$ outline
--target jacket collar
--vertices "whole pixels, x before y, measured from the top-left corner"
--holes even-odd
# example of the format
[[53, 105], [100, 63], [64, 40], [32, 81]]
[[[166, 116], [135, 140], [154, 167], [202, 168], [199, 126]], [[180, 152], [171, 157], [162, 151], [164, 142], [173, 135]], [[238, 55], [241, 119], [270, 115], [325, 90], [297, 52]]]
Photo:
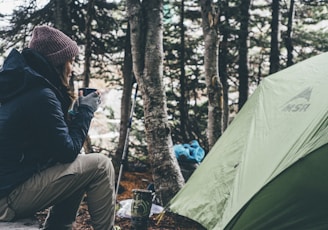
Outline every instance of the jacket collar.
[[21, 53], [14, 49], [13, 49], [5, 60], [3, 66], [0, 70], [0, 103], [7, 101], [11, 98], [34, 85], [39, 84], [37, 85], [43, 84], [52, 89], [55, 93], [62, 104], [64, 113], [68, 108], [70, 104], [70, 100], [68, 95], [62, 84], [54, 67], [40, 54], [34, 50], [26, 48]]

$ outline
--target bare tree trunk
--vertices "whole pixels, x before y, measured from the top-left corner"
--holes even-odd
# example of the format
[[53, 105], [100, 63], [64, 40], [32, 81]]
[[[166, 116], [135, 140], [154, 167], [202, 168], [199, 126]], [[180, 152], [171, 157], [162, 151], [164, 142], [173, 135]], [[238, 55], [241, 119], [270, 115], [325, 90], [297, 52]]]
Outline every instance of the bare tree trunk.
[[290, 66], [294, 64], [293, 59], [293, 49], [294, 51], [292, 40], [293, 23], [294, 13], [294, 0], [290, 0], [290, 5], [288, 15], [288, 21], [286, 38], [285, 38], [287, 53], [287, 66]]
[[131, 41], [133, 65], [133, 70], [142, 95], [144, 105], [145, 127], [147, 146], [151, 164], [156, 193], [160, 199], [163, 205], [167, 204], [172, 197], [177, 193], [184, 184], [184, 180], [174, 153], [170, 127], [168, 121], [166, 98], [163, 82], [163, 53], [162, 18], [163, 4], [161, 0], [143, 0], [141, 4], [139, 0], [127, 0], [127, 7], [131, 29]]
[[[124, 83], [123, 84], [123, 90], [121, 102], [121, 110], [120, 129], [118, 146], [116, 152], [115, 156], [113, 156], [113, 163], [115, 168], [117, 169], [119, 163], [122, 158], [127, 132], [129, 122], [129, 118], [131, 107], [131, 100], [133, 84], [132, 60], [131, 48], [130, 35], [130, 26], [129, 24], [126, 36], [124, 57], [123, 74]], [[123, 162], [126, 166], [125, 162]]]
[[228, 33], [229, 22], [228, 5], [226, 1], [221, 1], [220, 14], [224, 15], [225, 21], [221, 24], [221, 22], [219, 22], [221, 25], [219, 25], [220, 31], [222, 38], [221, 42], [219, 44], [219, 74], [222, 85], [223, 101], [223, 131], [227, 128], [229, 121], [229, 108], [228, 99], [229, 101], [228, 95], [229, 91], [228, 76], [227, 71], [228, 41], [229, 31]]
[[180, 33], [181, 46], [180, 51], [180, 67], [181, 71], [180, 78], [180, 93], [181, 93], [179, 102], [180, 120], [180, 124], [181, 134], [183, 138], [184, 143], [186, 143], [191, 140], [188, 140], [189, 136], [187, 130], [188, 112], [187, 102], [186, 95], [186, 85], [187, 81], [185, 73], [185, 38], [184, 17], [184, 0], [181, 1], [180, 23], [181, 32]]
[[239, 52], [239, 60], [238, 62], [239, 66], [238, 70], [239, 76], [239, 94], [238, 109], [240, 110], [247, 100], [248, 99], [249, 87], [248, 82], [249, 78], [248, 63], [248, 46], [247, 42], [248, 38], [248, 34], [249, 14], [250, 0], [243, 0], [240, 4], [240, 25]]
[[205, 75], [207, 88], [208, 100], [208, 137], [209, 149], [211, 149], [216, 142], [218, 138], [222, 135], [222, 116], [223, 112], [222, 97], [222, 86], [218, 74], [218, 37], [217, 30], [218, 14], [213, 5], [212, 0], [201, 0], [202, 25], [204, 37], [205, 47], [204, 61], [205, 63]]
[[271, 31], [271, 41], [270, 60], [270, 69], [269, 73], [271, 74], [276, 72], [279, 71], [279, 66], [280, 68], [279, 61], [279, 45], [278, 41], [279, 31], [278, 33], [279, 27], [279, 7], [280, 1], [278, 0], [274, 1], [272, 1], [272, 12]]
[[92, 46], [91, 48], [92, 42], [92, 33], [91, 35], [92, 29], [92, 23], [94, 12], [94, 6], [95, 0], [89, 0], [88, 5], [86, 17], [86, 27], [85, 34], [86, 38], [85, 53], [84, 71], [83, 86], [85, 87], [89, 87], [90, 80], [91, 76], [91, 72], [90, 68], [91, 66], [91, 62]]
[[[94, 13], [94, 1], [96, 0], [89, 0], [88, 5], [86, 17], [86, 28], [85, 32], [86, 40], [84, 59], [85, 57], [84, 66], [83, 87], [89, 87], [90, 80], [91, 76], [91, 71], [90, 66], [91, 68], [91, 64], [92, 46], [91, 48], [92, 40], [92, 34], [91, 36], [92, 28], [92, 21]], [[88, 135], [87, 137], [84, 144], [84, 149], [86, 154], [94, 152], [93, 151], [93, 150], [90, 137]]]
[[71, 22], [69, 5], [70, 5], [71, 0], [55, 0], [54, 19], [54, 23], [55, 27], [59, 29], [65, 33], [65, 34], [70, 35], [72, 34]]

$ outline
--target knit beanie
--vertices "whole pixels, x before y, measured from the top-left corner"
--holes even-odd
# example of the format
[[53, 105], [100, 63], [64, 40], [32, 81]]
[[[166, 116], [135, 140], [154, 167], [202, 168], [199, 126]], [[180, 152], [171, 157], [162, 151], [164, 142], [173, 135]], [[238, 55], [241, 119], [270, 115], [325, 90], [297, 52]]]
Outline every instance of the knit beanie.
[[52, 27], [48, 26], [36, 26], [33, 31], [31, 40], [30, 41], [28, 47], [35, 50], [47, 58], [48, 61], [55, 66], [63, 64], [73, 58], [79, 53], [79, 49], [76, 42], [74, 41], [62, 32]]

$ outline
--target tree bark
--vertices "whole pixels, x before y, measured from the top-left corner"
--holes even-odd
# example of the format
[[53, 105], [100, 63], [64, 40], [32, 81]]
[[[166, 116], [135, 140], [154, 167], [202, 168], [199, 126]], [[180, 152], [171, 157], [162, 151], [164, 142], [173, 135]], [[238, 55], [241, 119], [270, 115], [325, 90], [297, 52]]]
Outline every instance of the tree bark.
[[239, 89], [238, 87], [239, 94], [238, 109], [240, 110], [247, 100], [248, 99], [249, 87], [248, 82], [249, 78], [248, 63], [248, 46], [247, 42], [248, 38], [248, 34], [249, 14], [250, 0], [243, 0], [240, 4], [240, 30], [239, 37], [240, 35], [239, 42], [239, 60], [238, 62], [239, 66], [238, 70], [239, 80]]
[[294, 64], [293, 59], [293, 51], [294, 49], [292, 39], [293, 24], [294, 14], [294, 0], [290, 0], [290, 5], [288, 15], [288, 17], [287, 32], [285, 40], [286, 44], [287, 54], [287, 67], [292, 65]]
[[184, 0], [181, 1], [180, 23], [180, 30], [181, 28], [180, 37], [181, 44], [180, 53], [180, 67], [181, 71], [180, 78], [180, 93], [181, 93], [179, 101], [180, 121], [180, 127], [181, 133], [184, 143], [186, 143], [190, 141], [191, 140], [188, 140], [189, 136], [187, 130], [188, 112], [188, 106], [186, 96], [186, 87], [187, 81], [185, 73], [185, 49], [184, 51], [185, 43], [185, 38], [184, 17]]
[[156, 193], [159, 198], [162, 205], [167, 204], [172, 197], [177, 193], [184, 184], [184, 180], [175, 156], [171, 136], [171, 131], [168, 122], [166, 99], [165, 91], [163, 81], [163, 55], [162, 18], [163, 4], [161, 0], [143, 0], [142, 3], [138, 0], [127, 0], [127, 7], [131, 31], [131, 41], [133, 65], [133, 69], [139, 88], [141, 92], [144, 106], [145, 128], [147, 147], [152, 168], [152, 174], [154, 181]]
[[85, 51], [84, 72], [83, 83], [83, 87], [89, 87], [90, 80], [91, 76], [91, 71], [90, 69], [91, 65], [92, 45], [92, 23], [94, 12], [94, 6], [95, 0], [89, 0], [88, 5], [86, 17], [86, 26], [85, 33], [86, 39], [85, 44]]
[[279, 45], [278, 41], [279, 31], [279, 7], [280, 1], [278, 0], [274, 1], [272, 1], [272, 11], [271, 30], [271, 41], [270, 60], [270, 69], [269, 73], [271, 74], [276, 72], [279, 71], [279, 66], [280, 68], [279, 61]]
[[228, 49], [228, 38], [229, 34], [228, 30], [229, 26], [229, 20], [230, 16], [228, 13], [228, 5], [226, 1], [221, 1], [220, 13], [224, 16], [225, 19], [224, 22], [219, 22], [219, 30], [222, 37], [222, 39], [220, 43], [219, 44], [219, 74], [222, 85], [223, 101], [223, 125], [222, 127], [223, 131], [226, 129], [229, 123], [229, 105], [228, 101], [229, 101], [228, 95], [229, 91], [228, 76], [227, 70], [228, 66], [227, 67]]
[[208, 139], [209, 149], [211, 149], [216, 142], [218, 138], [222, 135], [222, 116], [223, 112], [222, 87], [218, 73], [218, 36], [217, 31], [218, 13], [215, 9], [213, 5], [212, 0], [200, 0], [201, 7], [202, 21], [202, 25], [204, 37], [205, 47], [204, 59], [205, 71], [205, 75], [207, 88], [208, 100], [208, 124], [207, 128], [208, 134]]
[[[131, 107], [131, 100], [133, 84], [132, 58], [131, 50], [130, 33], [130, 27], [128, 24], [128, 28], [126, 36], [124, 56], [123, 73], [123, 77], [124, 81], [123, 86], [123, 90], [121, 102], [121, 110], [120, 129], [118, 146], [116, 152], [115, 156], [113, 156], [113, 162], [116, 169], [118, 164], [122, 158], [122, 156], [126, 139], [127, 132], [129, 123], [129, 118]], [[123, 162], [125, 167], [126, 167], [125, 161]]]
[[[89, 0], [87, 7], [86, 22], [85, 35], [86, 39], [85, 44], [84, 59], [85, 57], [84, 64], [84, 65], [83, 87], [89, 87], [90, 80], [91, 76], [91, 65], [92, 45], [92, 23], [94, 12], [94, 1], [96, 0]], [[93, 151], [91, 140], [89, 136], [87, 136], [87, 137], [84, 144], [84, 149], [86, 154], [92, 153]]]
[[72, 33], [70, 11], [69, 7], [70, 5], [71, 0], [55, 0], [54, 19], [54, 23], [55, 27], [59, 29], [63, 32], [68, 35], [71, 35]]

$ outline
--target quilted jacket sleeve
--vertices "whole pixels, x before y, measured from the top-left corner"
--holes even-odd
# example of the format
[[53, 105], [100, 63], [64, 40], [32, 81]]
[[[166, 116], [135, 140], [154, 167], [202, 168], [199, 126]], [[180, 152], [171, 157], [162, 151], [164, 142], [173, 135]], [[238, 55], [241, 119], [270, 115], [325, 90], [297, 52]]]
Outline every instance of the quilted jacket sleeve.
[[93, 112], [89, 109], [85, 107], [79, 108], [78, 112], [72, 120], [69, 127], [68, 126], [65, 120], [61, 105], [52, 90], [45, 88], [40, 91], [37, 97], [37, 101], [35, 111], [39, 111], [35, 114], [34, 120], [36, 125], [39, 138], [42, 142], [42, 146], [46, 148], [46, 152], [54, 159], [59, 162], [65, 163], [68, 162], [72, 162], [80, 152], [88, 132], [91, 120], [93, 117]]

